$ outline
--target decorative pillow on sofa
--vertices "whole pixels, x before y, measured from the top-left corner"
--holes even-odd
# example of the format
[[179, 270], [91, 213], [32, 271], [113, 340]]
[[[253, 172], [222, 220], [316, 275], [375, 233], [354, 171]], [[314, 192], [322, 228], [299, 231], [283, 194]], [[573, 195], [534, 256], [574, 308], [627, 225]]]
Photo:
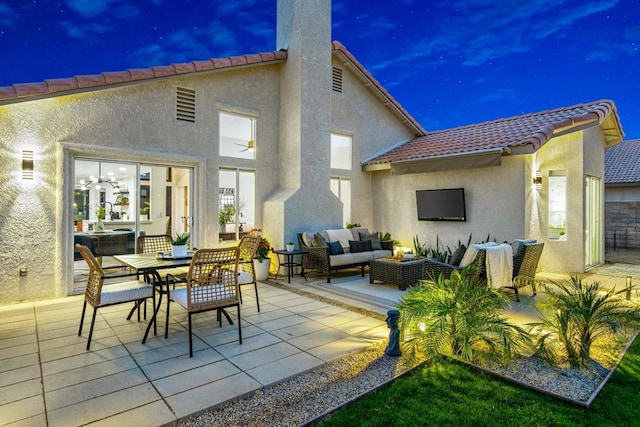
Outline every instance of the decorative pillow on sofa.
[[335, 241], [337, 242], [330, 242], [328, 243], [329, 251], [329, 255], [335, 255], [344, 254], [344, 251], [342, 246], [339, 241]]
[[459, 266], [464, 256], [466, 249], [467, 249], [465, 245], [461, 245], [461, 246], [457, 248], [455, 252], [452, 255], [450, 262], [451, 265], [455, 266]]
[[349, 241], [350, 251], [352, 253], [368, 251], [371, 251], [371, 241], [357, 241], [351, 240]]
[[378, 233], [376, 232], [370, 234], [365, 232], [361, 232], [359, 233], [360, 241], [370, 241], [371, 243], [371, 250], [382, 250], [382, 247], [380, 243]]
[[312, 242], [312, 246], [315, 247], [325, 247], [327, 246], [327, 242], [325, 238], [319, 233], [315, 233], [313, 237]]

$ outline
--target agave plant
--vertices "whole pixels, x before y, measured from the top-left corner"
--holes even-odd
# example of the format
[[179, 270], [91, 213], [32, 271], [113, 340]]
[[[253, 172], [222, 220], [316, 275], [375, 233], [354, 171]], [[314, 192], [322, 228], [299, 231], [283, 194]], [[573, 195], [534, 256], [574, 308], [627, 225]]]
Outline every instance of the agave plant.
[[419, 286], [412, 288], [399, 302], [396, 307], [401, 312], [400, 323], [401, 334], [405, 339], [402, 345], [403, 352], [408, 359], [413, 360], [420, 357], [428, 361], [435, 360], [444, 355], [451, 355], [470, 361], [480, 354], [480, 348], [489, 348], [489, 356], [501, 357], [505, 363], [530, 344], [529, 334], [522, 328], [509, 323], [506, 319], [500, 316], [498, 311], [508, 299], [504, 293], [480, 283], [473, 272], [474, 267], [467, 267], [460, 272], [454, 271], [449, 279], [441, 277], [433, 281], [422, 281]]
[[591, 349], [594, 343], [608, 334], [631, 327], [637, 329], [640, 325], [640, 312], [637, 304], [624, 300], [620, 295], [625, 289], [619, 291], [611, 290], [603, 291], [598, 280], [588, 284], [578, 277], [573, 275], [569, 281], [552, 285], [541, 283], [549, 299], [540, 305], [545, 315], [543, 320], [530, 324], [532, 333], [535, 337], [535, 348], [538, 355], [553, 364], [565, 357], [572, 366], [588, 366], [591, 359]]

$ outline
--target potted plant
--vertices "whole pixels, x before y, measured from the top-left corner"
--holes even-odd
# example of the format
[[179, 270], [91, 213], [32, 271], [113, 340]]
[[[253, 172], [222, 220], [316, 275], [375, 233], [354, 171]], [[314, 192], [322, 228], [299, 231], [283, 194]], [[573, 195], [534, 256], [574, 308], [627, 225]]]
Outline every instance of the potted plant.
[[270, 265], [270, 259], [269, 254], [272, 250], [269, 242], [265, 237], [260, 237], [260, 239], [253, 262], [256, 275], [256, 280], [266, 280], [268, 277]]
[[96, 215], [98, 219], [95, 226], [95, 231], [104, 231], [104, 225], [103, 221], [105, 220], [106, 216], [106, 211], [105, 206], [101, 205], [98, 205], [95, 210]]
[[188, 242], [190, 236], [188, 232], [181, 234], [177, 234], [172, 243], [172, 256], [175, 258], [183, 258], [187, 256], [187, 248], [186, 246]]
[[289, 241], [286, 246], [287, 253], [288, 252], [293, 252], [295, 248], [294, 243], [291, 241]]

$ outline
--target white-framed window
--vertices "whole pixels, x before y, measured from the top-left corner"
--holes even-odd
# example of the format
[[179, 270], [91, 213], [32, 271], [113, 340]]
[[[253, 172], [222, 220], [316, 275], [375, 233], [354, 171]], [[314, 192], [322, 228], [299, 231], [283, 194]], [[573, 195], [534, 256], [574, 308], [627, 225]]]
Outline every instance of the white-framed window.
[[255, 159], [255, 119], [251, 117], [223, 112], [219, 112], [219, 144], [220, 156], [248, 159]]
[[349, 178], [337, 177], [331, 177], [330, 187], [332, 192], [338, 197], [343, 204], [343, 224], [346, 224], [350, 222], [350, 212], [351, 190], [351, 181]]
[[331, 168], [336, 169], [351, 170], [352, 156], [351, 154], [352, 140], [351, 136], [332, 133], [331, 136]]
[[567, 196], [566, 171], [562, 170], [553, 170], [549, 172], [549, 182], [548, 211], [549, 215], [548, 232], [548, 236], [550, 240], [566, 240], [566, 234], [567, 226], [566, 222], [567, 216], [566, 212]]
[[247, 232], [256, 226], [255, 213], [256, 209], [255, 204], [255, 171], [236, 168], [219, 168], [219, 188], [218, 221], [220, 229], [220, 233], [219, 240], [237, 240], [243, 236], [239, 233]]

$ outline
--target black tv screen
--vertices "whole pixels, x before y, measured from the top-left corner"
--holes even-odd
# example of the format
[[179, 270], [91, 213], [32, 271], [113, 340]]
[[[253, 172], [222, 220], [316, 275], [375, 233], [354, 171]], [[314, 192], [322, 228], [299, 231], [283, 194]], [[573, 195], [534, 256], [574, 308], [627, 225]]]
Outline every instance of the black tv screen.
[[418, 220], [441, 221], [466, 221], [466, 217], [464, 188], [456, 188], [452, 189], [422, 190], [416, 190]]

